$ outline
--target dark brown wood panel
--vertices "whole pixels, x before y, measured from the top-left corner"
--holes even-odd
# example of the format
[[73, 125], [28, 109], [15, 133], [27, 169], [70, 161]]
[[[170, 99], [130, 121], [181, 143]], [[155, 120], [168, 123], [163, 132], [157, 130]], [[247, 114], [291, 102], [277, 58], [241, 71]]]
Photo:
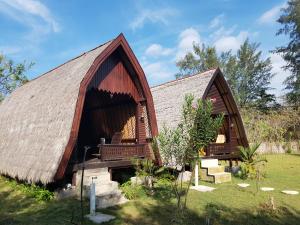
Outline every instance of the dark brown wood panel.
[[222, 113], [227, 114], [228, 112], [226, 106], [222, 97], [215, 84], [213, 82], [213, 84], [208, 92], [207, 97], [207, 99], [211, 99], [211, 100], [213, 103], [213, 113], [215, 114]]
[[97, 88], [99, 90], [106, 91], [110, 93], [125, 94], [129, 94], [137, 102], [143, 99], [143, 93], [138, 91], [139, 82], [135, 81], [135, 83], [132, 78], [134, 76], [130, 74], [124, 64], [118, 50], [107, 58], [99, 68], [91, 81], [89, 85], [89, 89], [93, 88]]

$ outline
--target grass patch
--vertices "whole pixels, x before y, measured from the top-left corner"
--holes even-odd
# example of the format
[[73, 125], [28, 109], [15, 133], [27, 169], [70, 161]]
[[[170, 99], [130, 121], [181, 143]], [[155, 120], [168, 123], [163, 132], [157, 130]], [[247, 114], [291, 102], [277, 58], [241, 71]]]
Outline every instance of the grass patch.
[[[268, 162], [266, 165], [266, 178], [260, 182], [260, 186], [269, 186], [276, 189], [272, 192], [256, 192], [255, 181], [247, 180], [251, 187], [244, 189], [238, 188], [236, 184], [245, 181], [233, 177], [232, 182], [217, 185], [201, 182], [199, 183], [218, 188], [210, 193], [201, 193], [191, 190], [188, 199], [188, 212], [183, 224], [205, 224], [208, 219], [211, 225], [226, 224], [251, 224], [255, 225], [266, 224], [289, 224], [294, 225], [299, 224], [300, 218], [300, 195], [294, 196], [285, 195], [279, 191], [285, 189], [291, 189], [300, 191], [300, 155], [284, 154], [280, 155], [267, 155]], [[0, 178], [0, 224], [31, 224], [35, 225], [69, 224], [73, 213], [75, 223], [79, 223], [80, 219], [80, 202], [74, 199], [70, 199], [61, 201], [54, 200], [46, 202], [38, 201], [36, 199], [25, 194], [20, 190], [14, 188], [7, 183], [5, 179]], [[166, 182], [160, 182], [155, 184], [155, 190], [154, 194], [147, 194], [139, 195], [137, 199], [131, 201], [121, 206], [118, 206], [100, 211], [105, 212], [116, 216], [116, 219], [105, 225], [138, 225], [145, 224], [158, 225], [173, 224], [174, 212], [176, 213], [175, 200], [172, 196], [171, 189]], [[276, 209], [274, 211], [270, 206], [270, 197], [273, 197]], [[88, 204], [86, 201], [85, 206], [85, 213], [88, 214]], [[84, 224], [93, 224], [85, 220]]]
[[52, 192], [41, 186], [35, 185], [36, 184], [18, 183], [16, 180], [8, 178], [2, 177], [3, 181], [13, 189], [21, 192], [30, 197], [32, 197], [39, 201], [49, 201], [53, 199], [54, 199], [54, 192]]

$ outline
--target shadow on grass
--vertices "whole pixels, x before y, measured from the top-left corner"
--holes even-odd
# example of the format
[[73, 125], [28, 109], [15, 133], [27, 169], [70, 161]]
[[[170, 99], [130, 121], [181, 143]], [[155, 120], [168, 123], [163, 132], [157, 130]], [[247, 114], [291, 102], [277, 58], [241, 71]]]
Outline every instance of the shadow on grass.
[[300, 157], [300, 153], [290, 153], [290, 155], [295, 156], [296, 156]]
[[[0, 225], [54, 225], [65, 225], [70, 224], [73, 215], [74, 224], [80, 224], [81, 215], [80, 204], [79, 200], [71, 199], [66, 199], [61, 201], [55, 200], [48, 202], [37, 202], [35, 199], [21, 195], [17, 195], [13, 189], [9, 191], [4, 191], [0, 192]], [[88, 208], [87, 203], [85, 203], [85, 214], [89, 213], [87, 210]], [[84, 224], [93, 224], [86, 220]]]
[[254, 208], [240, 209], [227, 207], [226, 205], [213, 203], [207, 204], [203, 211], [196, 211], [196, 209], [188, 208], [184, 217], [177, 221], [173, 219], [179, 216], [175, 204], [169, 201], [160, 200], [154, 196], [151, 201], [147, 200], [144, 202], [140, 200], [131, 202], [124, 206], [119, 206], [104, 210], [105, 213], [108, 213], [116, 216], [116, 219], [104, 224], [109, 225], [155, 225], [175, 225], [179, 224], [186, 225], [197, 225], [201, 224], [208, 225], [231, 225], [236, 224], [241, 225], [283, 225], [281, 224], [290, 225], [294, 225], [299, 224], [300, 218], [300, 211], [288, 206], [278, 207], [277, 209], [273, 209], [267, 204], [262, 204]]
[[220, 224], [229, 225], [233, 224], [254, 225], [266, 224], [275, 225], [280, 225], [284, 224], [287, 225], [289, 224], [294, 225], [299, 223], [300, 219], [300, 212], [290, 207], [289, 208], [285, 207], [280, 207], [274, 210], [267, 205], [261, 205], [256, 209], [232, 209], [224, 205], [208, 204], [205, 209], [206, 217], [210, 219], [210, 224]]
[[[294, 225], [299, 224], [300, 218], [300, 211], [288, 206], [283, 206], [273, 211], [268, 205], [261, 205], [254, 208], [242, 209], [230, 208], [225, 205], [211, 203], [206, 205], [203, 211], [198, 211], [192, 208], [188, 208], [185, 215], [179, 223], [176, 223], [174, 219], [178, 216], [178, 212], [174, 203], [174, 201], [170, 201], [170, 196], [165, 196], [171, 192], [164, 189], [157, 191], [151, 198], [140, 199], [136, 201], [131, 201], [125, 205], [110, 208], [102, 211], [116, 216], [116, 219], [106, 224], [115, 225], [171, 225], [175, 224], [194, 225], [205, 224], [216, 225], [222, 224], [227, 225], [237, 224], [250, 225], [270, 224], [274, 225], [285, 224], [289, 224]], [[80, 217], [81, 213], [78, 200], [72, 199], [37, 203], [34, 199], [17, 195], [12, 191], [2, 191], [0, 194], [0, 225], [28, 225], [57, 225], [70, 224], [72, 212], [74, 213], [74, 221], [80, 225]], [[88, 213], [88, 206], [85, 202], [85, 214]], [[86, 220], [83, 224], [93, 224]]]

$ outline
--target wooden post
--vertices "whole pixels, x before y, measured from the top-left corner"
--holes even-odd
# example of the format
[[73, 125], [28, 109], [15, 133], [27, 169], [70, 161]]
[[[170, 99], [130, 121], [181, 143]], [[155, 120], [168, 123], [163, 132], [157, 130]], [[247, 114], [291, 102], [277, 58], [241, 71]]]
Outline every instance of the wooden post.
[[[228, 138], [229, 142], [228, 140], [229, 148], [230, 153], [233, 152], [231, 145], [231, 135], [232, 137], [231, 132], [231, 128], [232, 130], [231, 123], [231, 116], [232, 115], [228, 114]], [[230, 163], [232, 164], [232, 162]], [[232, 167], [232, 165], [230, 166]]]
[[136, 112], [135, 116], [136, 124], [136, 128], [135, 132], [136, 130], [136, 136], [137, 142], [139, 145], [140, 141], [139, 132], [140, 126], [139, 113], [140, 115], [139, 110], [139, 103], [140, 105], [139, 101], [136, 106]]
[[232, 115], [228, 114], [228, 134], [229, 144], [231, 141], [231, 116]]

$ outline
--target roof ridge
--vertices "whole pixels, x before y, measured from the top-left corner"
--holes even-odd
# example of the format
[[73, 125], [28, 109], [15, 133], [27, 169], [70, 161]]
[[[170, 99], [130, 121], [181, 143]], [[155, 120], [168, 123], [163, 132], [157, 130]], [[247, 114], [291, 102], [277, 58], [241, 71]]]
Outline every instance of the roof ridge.
[[116, 39], [112, 39], [110, 40], [105, 42], [105, 43], [98, 45], [98, 46], [91, 49], [82, 53], [81, 54], [74, 57], [55, 67], [44, 73], [43, 73], [40, 75], [30, 80], [21, 86], [21, 87], [26, 85], [27, 84], [31, 83], [31, 82], [36, 80], [53, 71], [63, 66], [68, 63], [81, 57], [84, 55], [85, 55], [105, 45], [110, 42], [111, 42]]
[[218, 69], [216, 68], [212, 69], [211, 69], [203, 72], [190, 75], [186, 75], [180, 78], [173, 80], [165, 82], [161, 84], [156, 85], [151, 87], [151, 89], [154, 88], [167, 84], [183, 80], [188, 79], [194, 77], [198, 75], [203, 75], [212, 71], [216, 71]]

